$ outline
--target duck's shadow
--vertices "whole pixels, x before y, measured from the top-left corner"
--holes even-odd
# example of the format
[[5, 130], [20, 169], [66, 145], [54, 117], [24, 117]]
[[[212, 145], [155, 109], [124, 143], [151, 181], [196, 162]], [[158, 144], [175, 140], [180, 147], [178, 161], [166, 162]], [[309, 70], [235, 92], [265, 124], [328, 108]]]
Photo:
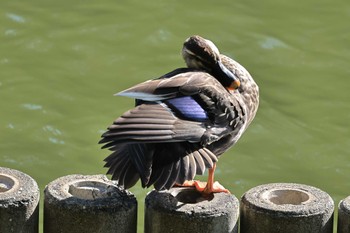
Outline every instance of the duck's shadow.
[[209, 216], [221, 212], [229, 206], [235, 205], [236, 203], [233, 195], [226, 193], [216, 193], [204, 196], [193, 187], [174, 187], [169, 190], [156, 191], [156, 190], [151, 191], [147, 196], [145, 200], [145, 204], [146, 208], [152, 209], [161, 212], [176, 214], [184, 214], [205, 216]]
[[197, 191], [195, 188], [191, 187], [183, 187], [179, 188], [173, 189], [170, 191], [170, 193], [174, 198], [177, 202], [177, 206], [180, 207], [183, 205], [190, 204], [197, 204], [204, 201], [209, 201], [209, 202], [214, 198], [214, 194], [204, 195], [203, 194], [203, 193]]

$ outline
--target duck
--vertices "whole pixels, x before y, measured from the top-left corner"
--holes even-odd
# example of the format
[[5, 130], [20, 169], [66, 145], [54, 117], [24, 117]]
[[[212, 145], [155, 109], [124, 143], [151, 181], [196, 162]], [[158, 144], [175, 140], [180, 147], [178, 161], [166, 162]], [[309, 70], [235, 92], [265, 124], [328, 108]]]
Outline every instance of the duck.
[[[214, 175], [218, 159], [226, 151], [235, 145], [255, 117], [259, 103], [259, 87], [246, 69], [233, 59], [221, 53], [213, 42], [195, 34], [185, 40], [182, 50], [182, 55], [187, 67], [178, 68], [157, 78], [143, 82], [120, 92], [115, 95], [135, 98], [135, 107], [123, 114], [115, 120], [102, 135], [99, 143], [104, 144], [101, 148], [108, 148], [112, 153], [104, 159], [107, 171], [118, 184], [126, 189], [133, 187], [140, 180], [143, 189], [152, 186], [157, 190], [168, 190], [175, 186], [192, 186], [200, 192], [206, 195], [219, 192], [230, 192], [214, 179]], [[203, 175], [208, 170], [208, 182], [202, 182], [194, 179], [196, 175]]]

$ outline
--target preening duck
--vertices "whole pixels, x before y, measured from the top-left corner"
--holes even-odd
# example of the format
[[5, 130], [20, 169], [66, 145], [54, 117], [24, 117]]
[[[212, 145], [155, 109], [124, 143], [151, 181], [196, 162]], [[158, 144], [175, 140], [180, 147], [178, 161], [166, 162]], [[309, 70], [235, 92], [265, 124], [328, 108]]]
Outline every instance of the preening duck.
[[[109, 148], [112, 152], [105, 160], [105, 167], [109, 168], [107, 173], [122, 186], [129, 189], [140, 179], [143, 188], [153, 185], [156, 190], [169, 189], [175, 185], [195, 186], [198, 191], [208, 194], [214, 192], [229, 192], [214, 180], [214, 172], [219, 156], [236, 143], [253, 119], [257, 111], [259, 103], [259, 90], [257, 85], [246, 69], [234, 60], [220, 53], [214, 43], [199, 36], [192, 36], [184, 42], [182, 54], [187, 66], [186, 68], [179, 68], [158, 78], [141, 83], [119, 93], [116, 95], [136, 98], [136, 106], [125, 113], [113, 122], [102, 136], [100, 143], [104, 143], [103, 148]], [[201, 175], [209, 168], [208, 182], [193, 181], [196, 174]]]

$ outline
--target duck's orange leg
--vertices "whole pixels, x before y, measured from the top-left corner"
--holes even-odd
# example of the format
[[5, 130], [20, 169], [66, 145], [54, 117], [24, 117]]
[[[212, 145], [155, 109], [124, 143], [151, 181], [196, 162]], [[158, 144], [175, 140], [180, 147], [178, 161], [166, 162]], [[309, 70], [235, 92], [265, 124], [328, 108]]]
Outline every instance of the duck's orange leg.
[[207, 182], [203, 182], [195, 180], [191, 181], [185, 181], [185, 183], [179, 186], [191, 187], [195, 187], [197, 191], [198, 191], [206, 195], [213, 193], [223, 192], [228, 193], [230, 193], [229, 190], [225, 189], [220, 183], [216, 181], [214, 183], [214, 174], [216, 167], [216, 163], [214, 163], [213, 168], [210, 168], [209, 171], [208, 178]]

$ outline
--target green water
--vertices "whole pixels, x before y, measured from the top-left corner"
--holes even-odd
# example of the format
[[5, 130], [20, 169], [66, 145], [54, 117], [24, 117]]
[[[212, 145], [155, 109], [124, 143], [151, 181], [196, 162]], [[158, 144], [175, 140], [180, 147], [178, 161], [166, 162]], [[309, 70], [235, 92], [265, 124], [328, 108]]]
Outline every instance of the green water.
[[[237, 60], [248, 69], [260, 86], [261, 94], [261, 105], [255, 120], [238, 144], [224, 155], [219, 161], [216, 177], [222, 184], [238, 197], [253, 186], [273, 182], [295, 182], [315, 186], [329, 193], [336, 203], [350, 194], [350, 133], [349, 129], [350, 101], [350, 3], [346, 1], [313, 0], [296, 3], [284, 0], [250, 1], [154, 1], [46, 1], [42, 0], [22, 1], [13, 0], [0, 2], [0, 166], [18, 169], [32, 176], [43, 190], [45, 185], [56, 178], [70, 174], [89, 174], [106, 173], [102, 161], [109, 151], [102, 151], [97, 143], [101, 134], [114, 119], [133, 105], [133, 100], [111, 95], [136, 83], [157, 77], [171, 70], [184, 65], [180, 53], [183, 41], [190, 35], [199, 34], [214, 41], [221, 51]], [[139, 219], [143, 218], [143, 200], [148, 190], [144, 190], [138, 185], [132, 189], [139, 201]], [[139, 232], [143, 232], [143, 226], [140, 220]]]

